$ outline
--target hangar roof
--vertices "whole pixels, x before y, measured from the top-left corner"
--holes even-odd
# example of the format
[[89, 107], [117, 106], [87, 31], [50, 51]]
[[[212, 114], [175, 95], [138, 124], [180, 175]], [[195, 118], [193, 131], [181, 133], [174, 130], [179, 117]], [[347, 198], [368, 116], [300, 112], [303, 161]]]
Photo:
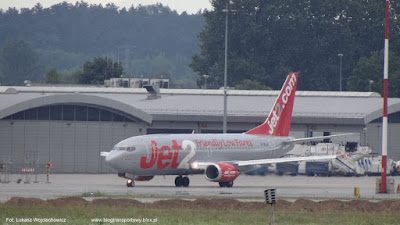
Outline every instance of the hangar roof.
[[78, 104], [95, 105], [103, 108], [107, 108], [124, 112], [140, 120], [150, 123], [152, 119], [151, 115], [137, 108], [123, 102], [99, 96], [93, 95], [74, 93], [67, 94], [65, 93], [49, 93], [27, 92], [20, 92], [15, 89], [10, 91], [9, 89], [2, 93], [0, 88], [0, 118], [3, 118], [18, 112], [32, 108], [49, 105], [62, 104]]
[[[152, 120], [170, 120], [189, 121], [193, 120], [202, 121], [220, 121], [223, 113], [223, 90], [185, 89], [161, 89], [161, 98], [148, 99], [149, 94], [145, 89], [125, 88], [81, 87], [11, 87], [1, 86], [0, 91], [0, 118], [4, 117], [25, 109], [51, 104], [61, 104], [76, 103], [95, 104], [117, 109], [148, 122]], [[378, 93], [370, 92], [330, 92], [296, 91], [296, 96], [293, 114], [293, 123], [303, 124], [301, 123], [314, 124], [320, 123], [327, 124], [366, 124], [382, 116], [383, 99]], [[270, 110], [277, 96], [280, 91], [252, 91], [228, 90], [228, 121], [245, 122], [256, 122], [263, 121]], [[400, 112], [400, 98], [390, 98], [388, 113]]]

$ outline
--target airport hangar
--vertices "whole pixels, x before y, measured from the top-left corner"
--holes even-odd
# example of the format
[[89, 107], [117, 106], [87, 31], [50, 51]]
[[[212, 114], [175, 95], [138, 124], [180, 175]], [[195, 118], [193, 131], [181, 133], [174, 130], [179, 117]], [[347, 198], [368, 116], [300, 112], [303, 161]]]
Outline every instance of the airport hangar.
[[[222, 132], [223, 98], [223, 90], [185, 89], [162, 89], [160, 94], [151, 94], [143, 88], [68, 87], [14, 87], [0, 86], [0, 163], [15, 162], [23, 162], [30, 156], [35, 155], [35, 159], [44, 164], [49, 162], [53, 164], [52, 171], [62, 173], [102, 173], [113, 172], [100, 156], [100, 151], [109, 151], [116, 143], [130, 136], [159, 133], [209, 133]], [[290, 136], [298, 137], [319, 136], [347, 132], [358, 133], [354, 136], [331, 139], [335, 142], [354, 141], [371, 147], [375, 153], [379, 154], [381, 150], [381, 120], [383, 100], [379, 94], [370, 92], [319, 92], [297, 91], [295, 101]], [[228, 90], [228, 132], [243, 132], [263, 123], [280, 91], [250, 91]], [[390, 98], [389, 103], [389, 157], [395, 160], [400, 160], [400, 137], [400, 98]]]

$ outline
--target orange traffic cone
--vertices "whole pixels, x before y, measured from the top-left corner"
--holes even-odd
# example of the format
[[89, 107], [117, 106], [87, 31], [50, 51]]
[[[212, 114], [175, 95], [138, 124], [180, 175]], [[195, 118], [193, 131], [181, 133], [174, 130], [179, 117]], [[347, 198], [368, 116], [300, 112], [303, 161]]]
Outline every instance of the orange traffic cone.
[[400, 184], [398, 184], [396, 191], [398, 193], [400, 193]]

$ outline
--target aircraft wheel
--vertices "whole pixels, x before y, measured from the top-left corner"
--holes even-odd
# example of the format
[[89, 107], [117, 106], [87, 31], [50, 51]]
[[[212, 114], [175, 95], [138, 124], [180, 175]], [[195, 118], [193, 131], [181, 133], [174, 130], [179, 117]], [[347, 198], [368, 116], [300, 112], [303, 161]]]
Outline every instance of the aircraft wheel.
[[132, 179], [128, 179], [127, 181], [127, 185], [126, 183], [127, 187], [134, 187], [135, 185], [134, 181]]
[[232, 187], [233, 185], [233, 181], [229, 182], [219, 182], [219, 186], [222, 187]]
[[185, 177], [181, 180], [183, 180], [183, 187], [188, 187], [190, 182], [189, 178], [187, 177]]
[[183, 186], [183, 178], [181, 176], [177, 176], [179, 177], [176, 177], [175, 181], [175, 185], [176, 187], [180, 187]]

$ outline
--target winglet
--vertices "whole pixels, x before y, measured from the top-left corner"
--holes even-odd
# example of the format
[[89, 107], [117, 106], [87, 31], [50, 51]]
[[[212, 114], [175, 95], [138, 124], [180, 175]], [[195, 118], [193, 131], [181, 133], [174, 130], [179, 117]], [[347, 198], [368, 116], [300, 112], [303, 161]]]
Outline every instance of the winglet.
[[288, 136], [290, 128], [295, 95], [297, 85], [298, 77], [298, 73], [289, 73], [289, 74], [273, 107], [264, 123], [246, 132], [246, 134], [262, 135], [283, 136]]

